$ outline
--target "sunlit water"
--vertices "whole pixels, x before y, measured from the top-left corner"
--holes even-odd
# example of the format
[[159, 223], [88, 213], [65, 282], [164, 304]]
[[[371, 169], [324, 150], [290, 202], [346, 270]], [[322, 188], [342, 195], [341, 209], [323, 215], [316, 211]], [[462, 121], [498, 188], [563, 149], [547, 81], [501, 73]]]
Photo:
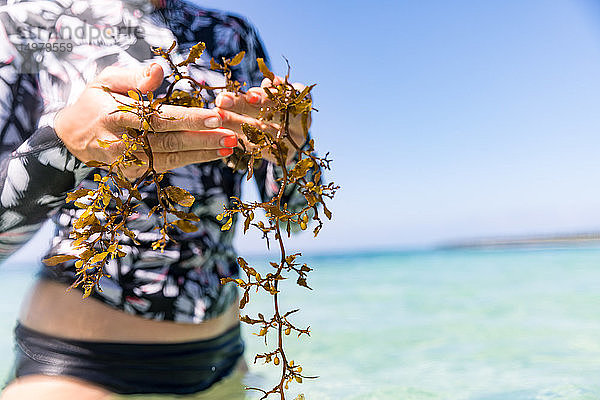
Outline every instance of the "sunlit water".
[[[294, 319], [300, 327], [311, 325], [312, 337], [300, 339], [290, 336], [287, 346], [290, 357], [302, 364], [307, 375], [319, 375], [319, 379], [293, 385], [290, 395], [303, 392], [307, 399], [415, 400], [428, 399], [511, 400], [537, 399], [542, 400], [600, 399], [600, 250], [588, 248], [560, 250], [447, 251], [357, 255], [340, 257], [322, 257], [308, 260], [316, 269], [309, 278], [310, 291], [288, 283], [283, 289], [285, 306], [302, 308]], [[0, 361], [0, 375], [5, 376], [9, 370], [12, 354], [11, 334], [20, 297], [30, 282], [33, 271], [29, 268], [13, 264], [0, 266]], [[277, 378], [273, 366], [251, 365], [251, 372], [246, 378], [247, 383], [267, 388]], [[247, 358], [265, 350], [260, 340], [246, 329]], [[247, 312], [267, 311], [271, 306], [267, 297], [259, 297], [247, 307]]]

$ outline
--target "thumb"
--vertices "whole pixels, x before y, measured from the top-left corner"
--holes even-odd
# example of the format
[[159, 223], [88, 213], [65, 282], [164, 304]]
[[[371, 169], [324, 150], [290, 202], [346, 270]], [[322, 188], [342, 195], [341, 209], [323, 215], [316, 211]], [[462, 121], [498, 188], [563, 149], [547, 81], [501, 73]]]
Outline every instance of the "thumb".
[[91, 85], [98, 88], [105, 86], [111, 89], [111, 91], [122, 94], [126, 94], [128, 90], [138, 89], [143, 93], [157, 89], [163, 81], [164, 75], [162, 68], [159, 64], [154, 63], [149, 66], [134, 68], [129, 68], [113, 66], [106, 67], [92, 82]]

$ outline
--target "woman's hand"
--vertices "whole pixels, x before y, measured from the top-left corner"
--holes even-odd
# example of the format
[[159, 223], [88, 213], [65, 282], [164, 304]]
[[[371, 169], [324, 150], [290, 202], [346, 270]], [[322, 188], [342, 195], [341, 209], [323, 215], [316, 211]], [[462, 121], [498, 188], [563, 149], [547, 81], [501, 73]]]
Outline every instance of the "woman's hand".
[[[124, 112], [114, 112], [119, 105], [111, 95], [103, 90], [103, 86], [110, 88], [113, 95], [123, 101], [128, 101], [127, 91], [138, 88], [142, 93], [157, 89], [163, 80], [163, 69], [157, 63], [145, 68], [132, 69], [117, 67], [106, 67], [86, 88], [76, 102], [60, 111], [55, 118], [55, 131], [70, 152], [81, 161], [86, 162], [93, 160], [111, 164], [124, 151], [123, 143], [113, 143], [107, 148], [101, 148], [96, 140], [113, 141], [121, 137], [126, 127], [140, 128], [140, 121], [136, 115]], [[190, 164], [212, 161], [232, 154], [232, 148], [238, 146], [235, 131], [223, 128], [222, 118], [216, 110], [164, 105], [160, 109], [160, 117], [175, 117], [171, 120], [156, 117], [151, 119], [150, 124], [157, 133], [148, 135], [154, 156], [154, 169], [159, 173]], [[129, 179], [140, 177], [148, 168], [144, 166], [131, 166], [123, 171]], [[147, 162], [147, 156], [141, 151], [135, 155]]]
[[[264, 88], [272, 86], [272, 81], [266, 78], [262, 82], [260, 87], [254, 87], [249, 89], [246, 94], [236, 95], [230, 92], [223, 92], [218, 95], [216, 99], [216, 104], [223, 122], [223, 126], [236, 132], [242, 141], [246, 139], [241, 129], [241, 124], [246, 123], [262, 130], [274, 133], [278, 132], [280, 128], [279, 124], [274, 122], [279, 120], [278, 115], [274, 115], [273, 121], [261, 121], [259, 119], [261, 109], [274, 103], [268, 98]], [[299, 147], [303, 145], [306, 139], [300, 115], [296, 116], [291, 115], [289, 127], [290, 135], [295, 144]], [[293, 144], [287, 142], [288, 148], [287, 160], [290, 160], [295, 154], [297, 150]], [[302, 91], [306, 86], [297, 82], [291, 85], [297, 90]], [[276, 161], [269, 152], [264, 152], [263, 157], [269, 161], [275, 162]], [[275, 85], [283, 83], [282, 77], [275, 77]], [[309, 115], [308, 122], [308, 127], [310, 127], [311, 119]]]

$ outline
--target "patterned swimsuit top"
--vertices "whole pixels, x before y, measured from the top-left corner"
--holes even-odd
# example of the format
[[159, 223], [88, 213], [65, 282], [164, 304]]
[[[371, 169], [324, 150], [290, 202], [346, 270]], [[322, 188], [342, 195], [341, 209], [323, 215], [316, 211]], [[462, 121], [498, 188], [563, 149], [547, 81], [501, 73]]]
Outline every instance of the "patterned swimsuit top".
[[[73, 222], [83, 211], [65, 203], [66, 193], [77, 187], [95, 187], [91, 173], [103, 172], [87, 167], [68, 152], [53, 130], [52, 121], [56, 112], [76, 99], [89, 81], [108, 65], [136, 66], [159, 62], [168, 75], [169, 69], [162, 58], [154, 58], [150, 50], [151, 45], [168, 48], [174, 39], [178, 41], [177, 55], [182, 61], [191, 46], [202, 40], [206, 45], [206, 52], [189, 73], [197, 80], [216, 86], [223, 83], [223, 77], [208, 68], [210, 59], [230, 58], [242, 50], [246, 51], [245, 61], [234, 69], [234, 78], [251, 86], [259, 85], [262, 77], [255, 63], [257, 57], [267, 58], [255, 29], [241, 18], [230, 14], [206, 10], [180, 0], [169, 0], [164, 8], [154, 9], [148, 0], [46, 0], [42, 1], [14, 1], [0, 8], [0, 21], [6, 34], [0, 38], [0, 141], [3, 159], [0, 169], [0, 258], [5, 259], [33, 236], [44, 222], [51, 216], [56, 227], [51, 249], [45, 257], [61, 254], [74, 254], [69, 236]], [[157, 238], [157, 217], [147, 217], [149, 209], [158, 203], [152, 186], [142, 191], [143, 200], [128, 225], [142, 245], [134, 245], [127, 237], [121, 241], [127, 256], [108, 262], [107, 271], [110, 277], [101, 280], [102, 292], [95, 291], [92, 296], [113, 307], [150, 319], [197, 323], [221, 315], [235, 300], [238, 290], [231, 284], [221, 285], [220, 278], [237, 275], [239, 270], [232, 244], [234, 230], [220, 231], [221, 223], [214, 218], [232, 196], [240, 196], [242, 173], [228, 168], [221, 160], [174, 169], [161, 183], [182, 187], [194, 195], [196, 200], [190, 210], [200, 218], [198, 231], [191, 233], [175, 232], [171, 235], [176, 242], [168, 245], [164, 252], [152, 250], [150, 243]], [[24, 47], [36, 40], [44, 44], [50, 32], [73, 44], [71, 52], [38, 51], [33, 65], [24, 63]], [[277, 179], [281, 174], [280, 168], [264, 161], [254, 175], [261, 197], [266, 200], [278, 191]], [[100, 43], [77, 37], [64, 37], [76, 27], [125, 27], [124, 32]], [[55, 267], [42, 267], [42, 276], [70, 284], [76, 279], [72, 261]], [[284, 199], [291, 208], [301, 206], [305, 198], [291, 187]], [[166, 81], [156, 93], [165, 93]], [[24, 30], [30, 37], [23, 44]], [[144, 32], [134, 36], [130, 32]]]

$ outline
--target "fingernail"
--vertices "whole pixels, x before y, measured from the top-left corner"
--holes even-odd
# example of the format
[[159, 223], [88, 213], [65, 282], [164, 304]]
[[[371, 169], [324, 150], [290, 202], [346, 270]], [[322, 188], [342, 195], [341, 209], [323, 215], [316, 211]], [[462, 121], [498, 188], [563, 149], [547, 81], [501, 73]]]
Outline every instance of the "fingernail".
[[232, 97], [228, 95], [223, 95], [223, 94], [219, 96], [219, 104], [216, 106], [223, 108], [229, 108], [233, 107], [234, 103], [234, 101]]
[[232, 136], [226, 136], [222, 138], [220, 142], [221, 146], [226, 147], [236, 147], [237, 145], [237, 139], [235, 135], [230, 135]]
[[231, 155], [233, 153], [233, 149], [229, 148], [223, 148], [218, 150], [219, 155], [225, 157]]
[[221, 120], [217, 117], [210, 117], [205, 120], [204, 123], [207, 128], [216, 128], [221, 126]]
[[260, 102], [261, 98], [261, 96], [255, 93], [248, 93], [247, 96], [247, 101], [251, 104], [257, 104]]

